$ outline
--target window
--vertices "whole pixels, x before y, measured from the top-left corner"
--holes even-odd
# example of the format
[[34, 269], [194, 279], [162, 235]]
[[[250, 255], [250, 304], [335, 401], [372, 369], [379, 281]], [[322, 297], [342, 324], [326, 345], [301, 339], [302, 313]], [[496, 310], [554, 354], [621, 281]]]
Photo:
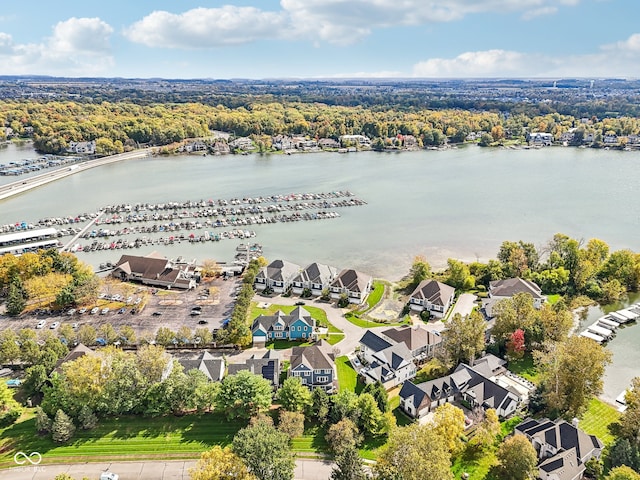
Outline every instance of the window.
[[327, 383], [328, 381], [328, 377], [326, 376], [318, 376], [320, 377], [316, 377], [317, 384], [318, 383]]
[[306, 377], [310, 376], [310, 373], [312, 372], [306, 371], [302, 373], [304, 374], [303, 375]]

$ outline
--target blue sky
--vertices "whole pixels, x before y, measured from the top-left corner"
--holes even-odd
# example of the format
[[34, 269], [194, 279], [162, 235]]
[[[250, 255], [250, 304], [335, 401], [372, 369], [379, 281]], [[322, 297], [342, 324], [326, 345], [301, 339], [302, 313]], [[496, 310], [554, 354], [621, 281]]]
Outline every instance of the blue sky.
[[489, 77], [610, 77], [639, 78], [640, 70], [640, 0], [245, 0], [241, 1], [185, 0], [111, 0], [107, 2], [68, 0], [32, 0], [26, 3], [4, 1], [0, 16], [0, 75], [27, 74], [77, 76], [192, 78], [315, 78], [338, 77], [464, 78]]

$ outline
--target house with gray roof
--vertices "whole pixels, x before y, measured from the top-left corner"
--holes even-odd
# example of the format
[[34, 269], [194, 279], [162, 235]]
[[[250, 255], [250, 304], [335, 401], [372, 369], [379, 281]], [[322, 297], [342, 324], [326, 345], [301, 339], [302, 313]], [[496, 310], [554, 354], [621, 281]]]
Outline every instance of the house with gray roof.
[[313, 296], [321, 296], [324, 289], [328, 289], [331, 283], [337, 276], [337, 269], [334, 267], [314, 262], [303, 269], [292, 279], [292, 290], [294, 294], [301, 295], [305, 289], [309, 290]]
[[303, 347], [293, 347], [290, 360], [289, 377], [296, 377], [300, 379], [302, 384], [306, 386], [311, 390], [317, 387], [322, 389], [329, 393], [336, 391], [338, 386], [337, 373], [335, 362], [335, 357], [331, 345], [322, 340], [311, 346]]
[[599, 459], [604, 446], [602, 442], [594, 435], [589, 435], [575, 425], [569, 423], [561, 419], [551, 421], [545, 418], [541, 419], [527, 418], [515, 428], [515, 432], [523, 435], [531, 442], [539, 457], [538, 470], [538, 477], [543, 480], [578, 480], [582, 478], [585, 471], [585, 464], [592, 458]]
[[516, 391], [504, 386], [500, 385], [487, 376], [488, 372], [481, 373], [478, 369], [465, 364], [460, 364], [451, 375], [418, 384], [408, 381], [404, 383], [399, 395], [401, 400], [400, 406], [407, 414], [415, 418], [420, 418], [443, 404], [464, 401], [472, 407], [493, 408], [500, 417], [508, 417], [514, 413], [522, 400], [520, 396]]
[[235, 374], [243, 370], [247, 370], [254, 374], [259, 375], [268, 380], [272, 385], [274, 389], [277, 389], [279, 382], [280, 368], [281, 370], [280, 353], [274, 349], [268, 349], [266, 353], [261, 357], [257, 357], [253, 355], [242, 364], [228, 364], [228, 374], [231, 375]]
[[518, 293], [528, 293], [532, 297], [535, 308], [541, 308], [542, 304], [546, 301], [546, 296], [543, 295], [539, 286], [531, 281], [516, 277], [508, 279], [492, 281], [489, 283], [488, 298], [483, 301], [483, 308], [487, 317], [493, 317], [493, 307], [498, 301], [511, 298]]
[[396, 341], [382, 334], [367, 330], [360, 340], [360, 353], [366, 366], [362, 368], [360, 372], [366, 383], [381, 382], [385, 388], [390, 389], [409, 379], [414, 378], [416, 374], [416, 366], [413, 361], [412, 352], [405, 343]]
[[353, 269], [343, 269], [331, 283], [329, 287], [331, 298], [335, 299], [339, 299], [342, 294], [346, 294], [350, 303], [359, 304], [365, 300], [371, 289], [373, 278], [369, 275], [357, 271]]
[[444, 317], [453, 303], [455, 296], [455, 289], [448, 285], [431, 279], [427, 279], [422, 281], [410, 295], [409, 304], [412, 310], [421, 312], [425, 310], [429, 311], [432, 316], [439, 318]]
[[209, 352], [205, 351], [194, 359], [187, 359], [181, 358], [177, 360], [183, 367], [185, 372], [194, 369], [199, 370], [205, 374], [210, 381], [217, 382], [221, 381], [223, 379], [225, 370], [225, 364], [223, 358], [214, 358]]
[[283, 260], [274, 260], [268, 265], [262, 268], [256, 276], [254, 285], [257, 291], [263, 291], [266, 289], [272, 289], [274, 293], [282, 294], [288, 291], [292, 284], [293, 279], [298, 275], [301, 270], [299, 265]]
[[381, 332], [381, 335], [398, 343], [404, 343], [411, 352], [413, 358], [419, 360], [433, 357], [442, 346], [442, 337], [431, 332], [419, 325], [402, 325], [402, 326], [390, 328]]
[[307, 310], [302, 307], [296, 307], [290, 314], [286, 314], [279, 310], [273, 315], [260, 315], [253, 321], [252, 330], [253, 340], [254, 344], [263, 344], [270, 341], [277, 340], [301, 340], [310, 339], [315, 337], [315, 320]]

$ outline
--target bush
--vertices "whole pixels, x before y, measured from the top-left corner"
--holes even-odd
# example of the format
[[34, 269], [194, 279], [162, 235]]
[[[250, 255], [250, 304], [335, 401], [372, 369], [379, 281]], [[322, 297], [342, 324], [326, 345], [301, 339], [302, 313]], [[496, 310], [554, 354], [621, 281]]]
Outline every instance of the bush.
[[420, 312], [420, 317], [424, 322], [428, 322], [431, 316], [430, 312], [426, 309]]
[[0, 426], [5, 427], [11, 425], [21, 416], [22, 412], [22, 408], [18, 407], [14, 407], [0, 415]]
[[94, 428], [97, 426], [98, 420], [96, 416], [91, 409], [91, 408], [84, 404], [79, 413], [78, 420], [80, 427], [84, 430], [89, 430]]

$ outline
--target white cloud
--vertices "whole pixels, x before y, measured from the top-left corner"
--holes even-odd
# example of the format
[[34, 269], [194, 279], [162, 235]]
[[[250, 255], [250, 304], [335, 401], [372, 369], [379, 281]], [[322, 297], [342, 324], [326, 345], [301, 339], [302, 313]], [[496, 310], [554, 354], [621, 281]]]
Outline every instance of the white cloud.
[[582, 0], [348, 0], [280, 0], [281, 11], [266, 11], [258, 8], [227, 5], [217, 8], [197, 8], [178, 14], [165, 11], [155, 11], [125, 29], [125, 36], [134, 42], [154, 47], [195, 49], [247, 43], [259, 40], [281, 38], [293, 40], [305, 39], [314, 42], [327, 42], [340, 45], [353, 43], [366, 37], [375, 29], [399, 26], [417, 26], [458, 20], [468, 15], [483, 13], [521, 12], [530, 18], [555, 13], [558, 5], [575, 6]]
[[539, 8], [530, 10], [524, 13], [521, 17], [525, 20], [531, 20], [538, 17], [552, 15], [557, 13], [558, 9], [554, 6], [547, 6]]
[[74, 18], [56, 24], [53, 29], [53, 36], [44, 39], [42, 43], [16, 44], [10, 35], [0, 32], [0, 61], [3, 66], [3, 74], [34, 74], [93, 75], [107, 72], [114, 62], [110, 52], [109, 40], [113, 32], [112, 27], [98, 18]]
[[174, 14], [164, 11], [155, 11], [148, 15], [125, 30], [125, 36], [132, 41], [153, 47], [180, 48], [194, 49], [246, 43], [260, 39], [275, 38], [279, 36], [281, 31], [287, 28], [286, 19], [283, 13], [266, 12], [253, 7], [239, 7], [227, 5], [220, 8], [197, 8], [181, 14]]
[[484, 51], [465, 52], [453, 58], [434, 58], [416, 63], [413, 67], [413, 77], [458, 78], [497, 77], [547, 78], [566, 77], [609, 77], [640, 78], [640, 32], [629, 36], [626, 40], [603, 46], [596, 52], [580, 55], [554, 56], [543, 54], [533, 54], [495, 49]]

